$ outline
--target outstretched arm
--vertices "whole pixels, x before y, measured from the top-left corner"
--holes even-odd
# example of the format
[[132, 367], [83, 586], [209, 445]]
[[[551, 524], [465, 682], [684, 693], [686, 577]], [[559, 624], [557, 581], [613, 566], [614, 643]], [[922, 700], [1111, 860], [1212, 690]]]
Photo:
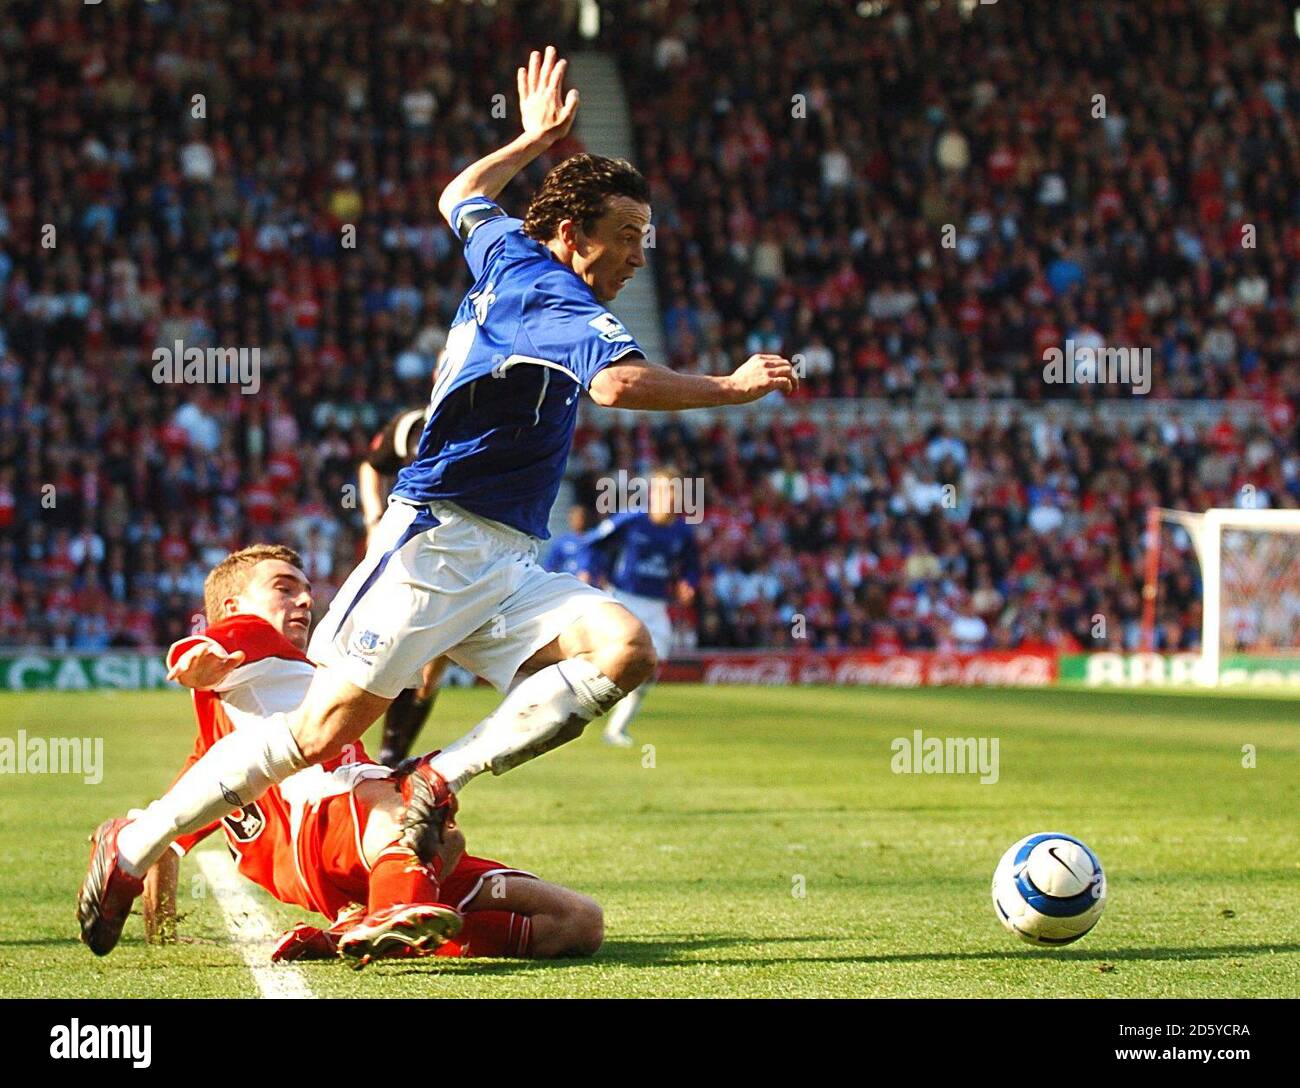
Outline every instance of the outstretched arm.
[[174, 643], [168, 654], [170, 665], [166, 678], [194, 690], [207, 690], [217, 687], [237, 668], [247, 659], [243, 650], [229, 652], [212, 639], [196, 637]]
[[536, 51], [531, 52], [528, 67], [516, 70], [523, 131], [514, 141], [470, 165], [445, 188], [439, 199], [439, 211], [455, 230], [450, 214], [457, 204], [471, 197], [482, 195], [494, 200], [517, 173], [570, 131], [579, 101], [577, 89], [569, 89], [567, 96], [561, 95], [567, 61], [558, 58], [554, 47], [547, 46], [544, 56]]
[[790, 362], [777, 355], [755, 354], [730, 375], [714, 376], [680, 373], [665, 367], [644, 362], [612, 364], [599, 371], [590, 383], [591, 398], [600, 406], [644, 410], [677, 410], [749, 403], [775, 391], [790, 393], [798, 387], [798, 378]]

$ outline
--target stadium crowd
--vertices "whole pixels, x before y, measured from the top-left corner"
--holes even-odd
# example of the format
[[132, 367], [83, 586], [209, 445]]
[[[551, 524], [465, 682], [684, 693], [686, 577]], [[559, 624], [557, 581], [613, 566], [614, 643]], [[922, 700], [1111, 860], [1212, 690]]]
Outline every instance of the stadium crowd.
[[[816, 423], [806, 411], [765, 423], [737, 422], [694, 428], [674, 424], [580, 429], [575, 445], [581, 496], [589, 501], [613, 466], [647, 474], [660, 462], [703, 482], [702, 520], [696, 529], [704, 575], [693, 607], [676, 609], [678, 632], [695, 632], [688, 645], [726, 648], [781, 647], [966, 650], [1053, 647], [1064, 651], [1139, 647], [1146, 511], [1151, 505], [1191, 510], [1220, 506], [1300, 506], [1300, 459], [1288, 431], [1264, 424], [1195, 426], [1151, 419], [1129, 428], [1096, 421], [1081, 426], [1039, 415], [1033, 421], [950, 428], [940, 423], [896, 427], [862, 413], [848, 425]], [[1200, 644], [1200, 593], [1190, 556], [1166, 549], [1156, 638], [1160, 649], [1188, 649]]]
[[[1226, 7], [1224, 27], [1190, 3], [983, 6], [966, 22], [953, 13], [858, 15], [882, 5], [610, 3], [602, 43], [619, 52], [655, 209], [655, 269], [674, 366], [718, 372], [760, 349], [804, 356], [808, 396], [881, 397], [922, 405], [956, 398], [1129, 396], [1126, 389], [1044, 385], [1042, 350], [1065, 339], [1150, 346], [1156, 356], [1153, 395], [1262, 400], [1268, 426], [1189, 433], [1156, 414], [1133, 434], [1062, 425], [941, 431], [888, 428], [865, 414], [849, 427], [820, 426], [806, 405], [774, 424], [587, 420], [574, 449], [581, 496], [601, 472], [669, 461], [705, 481], [701, 592], [678, 626], [698, 646], [789, 646], [800, 615], [811, 646], [1104, 646], [1131, 638], [1139, 607], [1141, 511], [1150, 503], [1193, 509], [1234, 502], [1248, 483], [1263, 503], [1294, 505], [1300, 489], [1293, 406], [1300, 391], [1298, 57], [1259, 2]], [[203, 572], [231, 548], [262, 538], [298, 546], [323, 604], [354, 563], [363, 533], [354, 490], [356, 461], [390, 413], [427, 398], [429, 375], [469, 276], [434, 203], [443, 184], [516, 122], [494, 114], [494, 95], [513, 91], [513, 65], [537, 41], [567, 45], [573, 4], [246, 3], [188, 0], [126, 5], [18, 0], [0, 9], [0, 61], [13, 92], [0, 97], [0, 647], [162, 647], [197, 625]], [[175, 344], [259, 348], [259, 391], [153, 381], [153, 350]], [[1169, 571], [1162, 642], [1188, 646], [1198, 630], [1192, 574]], [[501, 199], [520, 208], [544, 170], [579, 146], [571, 139], [540, 159]], [[1105, 639], [1091, 637], [1093, 615], [1113, 617]], [[1106, 117], [1091, 117], [1095, 93], [1106, 95]]]
[[998, 4], [772, 3], [767, 0], [630, 4], [611, 41], [623, 63], [641, 159], [653, 184], [656, 269], [672, 358], [677, 366], [721, 373], [754, 350], [776, 350], [805, 360], [808, 396], [883, 397], [919, 402], [956, 398], [1128, 396], [1128, 388], [1044, 383], [1044, 351], [1063, 344], [1150, 347], [1155, 365], [1153, 396], [1291, 398], [1298, 392], [1296, 315], [1300, 291], [1300, 49], [1287, 7], [1262, 0]]

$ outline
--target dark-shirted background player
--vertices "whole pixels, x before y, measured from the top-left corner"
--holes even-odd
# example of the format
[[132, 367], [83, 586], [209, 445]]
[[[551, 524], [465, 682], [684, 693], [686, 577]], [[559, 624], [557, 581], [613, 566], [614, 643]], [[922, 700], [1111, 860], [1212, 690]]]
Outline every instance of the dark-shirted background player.
[[[417, 443], [428, 417], [428, 405], [421, 406], [398, 412], [373, 439], [369, 451], [358, 467], [359, 498], [368, 536], [383, 515], [391, 482], [402, 469], [414, 460]], [[440, 656], [425, 667], [422, 684], [417, 688], [407, 688], [398, 695], [385, 713], [382, 740], [377, 759], [386, 766], [395, 767], [410, 754], [415, 740], [431, 714], [448, 661]]]

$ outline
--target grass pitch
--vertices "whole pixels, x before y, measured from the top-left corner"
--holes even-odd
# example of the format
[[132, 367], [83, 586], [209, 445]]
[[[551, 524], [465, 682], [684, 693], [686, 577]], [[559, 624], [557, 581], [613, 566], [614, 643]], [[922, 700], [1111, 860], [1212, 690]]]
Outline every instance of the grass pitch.
[[[316, 996], [692, 996], [803, 997], [1295, 996], [1300, 993], [1300, 702], [1286, 699], [1070, 691], [789, 689], [659, 686], [634, 726], [639, 748], [614, 751], [589, 735], [500, 779], [484, 778], [465, 790], [461, 819], [472, 852], [503, 860], [593, 895], [606, 909], [606, 945], [593, 960], [559, 962], [481, 960], [378, 964], [356, 973], [338, 962], [299, 965]], [[114, 954], [98, 961], [77, 941], [73, 902], [87, 856], [86, 836], [100, 819], [142, 804], [167, 785], [193, 741], [189, 700], [180, 693], [0, 695], [1, 736], [103, 737], [103, 782], [46, 774], [0, 775], [0, 996], [256, 996], [258, 991], [193, 860], [182, 863], [180, 944], [151, 948], [134, 917]], [[1087, 840], [1107, 867], [1110, 902], [1097, 930], [1069, 948], [1038, 950], [1009, 937], [994, 920], [989, 879], [1000, 853], [1016, 839], [1037, 830], [1062, 830]], [[975, 775], [893, 773], [891, 742], [920, 728], [927, 737], [998, 737], [999, 780], [983, 786]], [[492, 708], [496, 696], [483, 689], [444, 691], [420, 747], [448, 741]], [[253, 889], [278, 927], [303, 917]]]

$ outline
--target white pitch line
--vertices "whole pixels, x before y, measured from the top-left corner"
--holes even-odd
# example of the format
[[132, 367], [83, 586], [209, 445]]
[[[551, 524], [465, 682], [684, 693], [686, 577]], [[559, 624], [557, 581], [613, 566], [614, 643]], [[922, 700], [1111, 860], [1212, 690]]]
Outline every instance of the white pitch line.
[[235, 865], [226, 851], [202, 851], [195, 856], [225, 917], [227, 927], [263, 998], [286, 999], [315, 997], [301, 971], [291, 964], [272, 964], [270, 954], [278, 935], [265, 911], [243, 886]]

